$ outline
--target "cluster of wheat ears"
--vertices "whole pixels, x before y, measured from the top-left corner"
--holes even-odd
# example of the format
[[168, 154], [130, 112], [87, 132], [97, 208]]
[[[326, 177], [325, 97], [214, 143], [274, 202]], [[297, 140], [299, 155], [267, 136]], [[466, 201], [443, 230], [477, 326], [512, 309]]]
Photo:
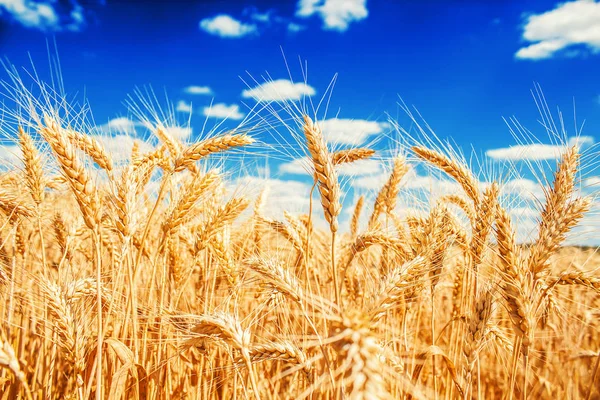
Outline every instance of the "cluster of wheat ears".
[[[463, 191], [433, 199], [426, 214], [400, 216], [396, 205], [409, 164], [404, 156], [396, 156], [388, 178], [371, 203], [361, 196], [354, 207], [348, 230], [338, 224], [342, 207], [338, 166], [374, 156], [369, 147], [330, 151], [318, 124], [307, 115], [302, 115], [302, 143], [312, 163], [312, 175], [327, 229], [318, 229], [314, 222], [319, 203], [315, 201], [307, 215], [286, 214], [278, 221], [263, 213], [264, 195], [252, 203], [247, 197], [224, 194], [224, 175], [204, 166], [212, 154], [235, 151], [256, 141], [252, 136], [234, 131], [208, 137], [189, 145], [172, 136], [159, 122], [151, 129], [161, 142], [147, 153], [135, 145], [128, 160], [117, 165], [95, 136], [75, 129], [48, 106], [41, 114], [28, 98], [29, 113], [15, 114], [21, 163], [0, 175], [0, 314], [0, 398], [108, 399], [246, 399], [563, 398], [599, 399], [600, 276], [573, 260], [593, 258], [593, 252], [563, 248], [564, 239], [589, 209], [592, 201], [578, 190], [579, 150], [569, 146], [562, 154], [540, 210], [538, 235], [529, 246], [519, 245], [509, 212], [501, 204], [499, 183], [481, 184], [465, 163], [438, 150], [416, 145], [406, 151], [449, 176]], [[46, 167], [50, 159], [58, 167], [59, 175]], [[358, 224], [362, 214], [368, 215], [368, 224]]]

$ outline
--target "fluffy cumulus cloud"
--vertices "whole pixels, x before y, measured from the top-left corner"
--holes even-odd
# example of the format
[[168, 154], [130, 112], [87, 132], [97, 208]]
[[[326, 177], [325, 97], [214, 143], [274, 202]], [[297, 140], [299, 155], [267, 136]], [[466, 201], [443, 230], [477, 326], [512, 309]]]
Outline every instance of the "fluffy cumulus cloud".
[[167, 126], [169, 127], [165, 127], [165, 131], [170, 135], [180, 140], [184, 140], [188, 139], [191, 135], [193, 130], [189, 127], [171, 126]]
[[194, 95], [211, 95], [213, 92], [211, 88], [207, 86], [199, 86], [193, 85], [185, 88], [182, 90], [186, 93]]
[[515, 57], [522, 59], [530, 59], [534, 60], [550, 58], [560, 51], [573, 46], [585, 46], [593, 52], [600, 52], [600, 2], [593, 0], [578, 0], [569, 2], [560, 3], [552, 10], [543, 13], [528, 16], [524, 28], [523, 39], [530, 43], [516, 52]]
[[99, 126], [99, 130], [102, 132], [113, 133], [117, 133], [134, 134], [138, 125], [137, 123], [125, 117], [121, 117], [109, 120], [107, 124]]
[[366, 5], [366, 0], [299, 0], [296, 13], [297, 17], [309, 17], [315, 15], [319, 16], [323, 22], [323, 29], [342, 31], [346, 31], [351, 23], [365, 19], [368, 15], [368, 11]]
[[225, 38], [239, 38], [257, 33], [257, 28], [255, 24], [246, 24], [226, 14], [222, 14], [209, 18], [202, 19], [199, 24], [201, 29], [210, 34]]
[[593, 177], [586, 178], [583, 182], [584, 187], [589, 188], [591, 188], [596, 190], [600, 188], [600, 176], [591, 176]]
[[299, 100], [305, 96], [313, 96], [316, 92], [314, 88], [304, 83], [295, 83], [289, 80], [283, 79], [270, 81], [253, 88], [245, 90], [241, 93], [244, 98], [252, 98], [258, 101], [278, 101]]
[[19, 146], [15, 145], [0, 145], [0, 171], [2, 170], [15, 168], [15, 166], [20, 165], [21, 161], [21, 151]]
[[13, 20], [27, 28], [36, 29], [44, 31], [61, 31], [65, 30], [74, 31], [80, 31], [85, 25], [85, 20], [83, 8], [75, 1], [69, 2], [67, 7], [62, 7], [58, 9], [54, 1], [7, 0], [6, 0], [0, 0], [0, 18], [7, 15]]
[[243, 118], [245, 114], [240, 111], [239, 105], [235, 104], [228, 105], [224, 103], [219, 103], [206, 107], [204, 107], [203, 112], [204, 115], [210, 118], [224, 119], [239, 120]]
[[179, 100], [177, 104], [176, 109], [177, 112], [188, 113], [188, 114], [192, 112], [192, 104], [182, 100]]
[[537, 201], [544, 198], [544, 187], [540, 183], [530, 179], [519, 177], [505, 182], [501, 187], [501, 191], [503, 195], [510, 195], [518, 197], [521, 200], [532, 200]]
[[384, 130], [389, 128], [389, 124], [385, 122], [379, 122], [356, 119], [345, 119], [333, 118], [318, 122], [318, 125], [321, 129], [325, 138], [328, 142], [341, 144], [356, 145], [363, 144], [370, 136], [382, 133]]
[[486, 151], [486, 155], [493, 159], [514, 161], [527, 160], [531, 161], [550, 160], [559, 158], [568, 146], [577, 146], [582, 149], [594, 144], [595, 140], [592, 136], [580, 136], [570, 138], [567, 142], [567, 146], [563, 145], [556, 145], [533, 143], [535, 144], [516, 145], [505, 148], [491, 149]]
[[486, 151], [486, 155], [491, 158], [499, 160], [510, 160], [514, 161], [523, 160], [544, 160], [555, 159], [559, 157], [565, 149], [565, 146], [542, 144], [530, 144], [528, 145], [516, 145], [505, 148], [491, 149]]

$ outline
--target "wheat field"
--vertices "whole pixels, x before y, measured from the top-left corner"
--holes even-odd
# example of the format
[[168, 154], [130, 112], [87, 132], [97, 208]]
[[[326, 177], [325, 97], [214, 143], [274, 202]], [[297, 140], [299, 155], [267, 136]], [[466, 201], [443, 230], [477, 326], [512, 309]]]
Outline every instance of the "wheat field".
[[[591, 208], [593, 199], [579, 190], [582, 157], [577, 146], [565, 146], [540, 203], [537, 234], [525, 245], [517, 241], [518, 227], [501, 196], [502, 181], [484, 184], [463, 160], [435, 146], [412, 145], [390, 156], [388, 180], [370, 197], [359, 197], [348, 211], [348, 221], [341, 222], [344, 186], [337, 172], [340, 166], [377, 155], [373, 148], [332, 149], [324, 139], [316, 117], [307, 112], [294, 114], [298, 149], [309, 157], [314, 185], [308, 214], [288, 213], [276, 220], [265, 213], [266, 191], [255, 199], [227, 189], [227, 171], [207, 167], [212, 157], [262, 152], [258, 137], [242, 129], [214, 133], [192, 143], [183, 143], [158, 122], [150, 127], [159, 142], [148, 150], [137, 142], [126, 160], [117, 163], [90, 129], [76, 129], [79, 110], [47, 92], [40, 98], [17, 84], [13, 93], [17, 106], [9, 111], [11, 134], [19, 148], [19, 162], [0, 176], [1, 241], [0, 252], [0, 391], [2, 399], [466, 399], [600, 399], [600, 259], [594, 248], [564, 247], [565, 238]], [[398, 214], [398, 197], [412, 162], [420, 162], [458, 184], [461, 191], [431, 199], [423, 214]]]

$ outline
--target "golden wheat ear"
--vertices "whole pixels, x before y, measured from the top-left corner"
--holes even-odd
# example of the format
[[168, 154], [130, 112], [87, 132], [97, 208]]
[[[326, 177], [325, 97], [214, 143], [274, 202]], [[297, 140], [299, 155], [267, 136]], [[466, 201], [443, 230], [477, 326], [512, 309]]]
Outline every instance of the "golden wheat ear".
[[331, 154], [332, 161], [334, 165], [338, 165], [356, 162], [357, 161], [370, 158], [375, 154], [375, 150], [370, 149], [366, 148], [353, 148], [339, 151]]
[[321, 198], [321, 202], [324, 212], [325, 218], [329, 224], [331, 232], [334, 233], [338, 231], [338, 223], [337, 218], [341, 210], [340, 197], [340, 189], [339, 184], [332, 160], [326, 146], [322, 133], [308, 116], [304, 116], [304, 133], [309, 151], [311, 156]]
[[464, 165], [453, 159], [452, 159], [441, 153], [424, 147], [417, 146], [412, 148], [413, 152], [420, 158], [443, 171], [461, 185], [461, 186], [467, 195], [477, 207], [480, 201], [480, 195], [478, 187], [478, 181], [470, 170]]
[[238, 147], [249, 145], [254, 143], [254, 139], [246, 135], [239, 135], [230, 134], [219, 137], [210, 138], [190, 146], [182, 152], [175, 162], [174, 171], [177, 172], [181, 171], [191, 166], [195, 162], [211, 154], [226, 151]]
[[580, 160], [580, 154], [575, 146], [567, 149], [559, 163], [555, 176], [553, 188], [546, 192], [546, 203], [541, 215], [538, 237], [528, 257], [528, 267], [537, 278], [543, 278], [548, 272], [548, 260], [558, 249], [565, 240], [567, 235], [591, 208], [591, 199], [586, 197], [574, 197], [576, 178]]
[[21, 126], [19, 126], [18, 131], [19, 142], [21, 149], [25, 171], [26, 183], [34, 202], [39, 206], [43, 201], [45, 196], [45, 190], [46, 182], [41, 154], [38, 150], [31, 136], [25, 132]]
[[54, 154], [65, 177], [70, 185], [73, 192], [78, 203], [86, 224], [92, 230], [99, 226], [101, 218], [101, 204], [97, 189], [88, 172], [83, 166], [67, 136], [57, 122], [49, 117], [45, 117], [45, 126], [40, 129], [40, 134], [48, 143]]
[[397, 198], [400, 188], [400, 182], [409, 170], [409, 168], [404, 157], [399, 156], [394, 159], [392, 171], [388, 179], [377, 195], [368, 225], [368, 230], [374, 230], [378, 228], [379, 221], [378, 220], [381, 214], [385, 212], [389, 215], [393, 215], [394, 214], [397, 202]]

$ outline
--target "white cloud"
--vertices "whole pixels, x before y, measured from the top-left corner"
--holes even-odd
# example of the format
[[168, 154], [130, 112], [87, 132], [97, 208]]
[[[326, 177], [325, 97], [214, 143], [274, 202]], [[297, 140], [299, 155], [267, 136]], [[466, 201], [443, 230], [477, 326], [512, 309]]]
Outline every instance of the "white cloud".
[[[264, 214], [268, 217], [282, 219], [284, 210], [293, 213], [303, 213], [308, 211], [309, 205], [309, 194], [311, 187], [309, 184], [294, 180], [271, 179], [252, 176], [246, 176], [236, 180], [232, 184], [238, 191], [243, 188], [254, 193], [247, 193], [252, 197], [257, 196], [263, 189], [267, 189], [265, 206], [263, 208]], [[314, 212], [319, 212], [319, 208], [313, 208]]]
[[306, 27], [302, 25], [291, 22], [287, 24], [287, 30], [292, 33], [296, 33], [306, 29]]
[[203, 114], [208, 117], [213, 118], [224, 119], [239, 120], [243, 118], [245, 114], [241, 112], [239, 105], [235, 104], [227, 105], [224, 103], [217, 103], [203, 109]]
[[121, 117], [110, 120], [107, 124], [99, 126], [99, 130], [102, 132], [133, 134], [135, 133], [137, 124], [133, 121], [125, 117]]
[[357, 176], [372, 175], [377, 174], [381, 172], [381, 164], [379, 160], [371, 159], [363, 159], [351, 163], [347, 163], [340, 165], [336, 168], [339, 176]]
[[205, 18], [200, 21], [200, 28], [210, 34], [222, 37], [223, 38], [238, 38], [257, 33], [257, 27], [253, 24], [246, 24], [239, 21], [226, 14], [221, 14], [211, 18]]
[[[131, 135], [121, 134], [123, 135], [110, 136], [98, 135], [96, 137], [101, 143], [106, 151], [110, 154], [112, 159], [117, 163], [130, 159], [131, 153], [135, 139]], [[152, 147], [149, 143], [138, 140], [139, 149], [143, 153], [151, 151]]]
[[582, 45], [587, 47], [593, 52], [600, 52], [600, 3], [593, 0], [578, 0], [559, 4], [554, 9], [540, 14], [528, 16], [524, 29], [523, 38], [531, 44], [518, 50], [515, 56], [522, 59], [543, 59], [552, 57], [559, 51], [575, 45]]
[[179, 100], [176, 107], [176, 111], [184, 113], [188, 113], [188, 114], [192, 112], [192, 104], [182, 100]]
[[311, 163], [307, 156], [306, 157], [298, 158], [286, 163], [282, 163], [279, 167], [279, 173], [285, 173], [299, 175], [311, 174]]
[[349, 27], [350, 23], [364, 19], [368, 17], [368, 11], [366, 7], [366, 0], [299, 0], [298, 2], [296, 15], [300, 17], [309, 17], [317, 14], [323, 21], [323, 29], [342, 31], [346, 31]]
[[[441, 178], [437, 175], [420, 175], [417, 170], [411, 167], [403, 178], [400, 184], [401, 189], [400, 194], [405, 193], [417, 204], [428, 204], [431, 200], [443, 195], [450, 194], [459, 194], [463, 193], [461, 186], [456, 182], [450, 179]], [[366, 175], [357, 177], [351, 180], [350, 184], [356, 189], [366, 190], [376, 193], [382, 188], [389, 178], [391, 171], [387, 168], [381, 168], [381, 172], [374, 175]], [[479, 182], [482, 189], [486, 186], [486, 182]]]
[[501, 187], [501, 192], [505, 195], [515, 195], [521, 199], [526, 200], [540, 200], [544, 198], [544, 189], [542, 185], [538, 182], [529, 179], [523, 178], [515, 178], [504, 183]]
[[258, 101], [276, 101], [299, 100], [304, 96], [313, 96], [316, 92], [314, 88], [304, 83], [294, 83], [289, 80], [281, 79], [265, 83], [254, 88], [245, 90], [242, 92], [242, 96], [246, 98], [252, 98]]
[[[146, 129], [150, 131], [154, 131], [155, 127], [152, 123], [147, 122], [136, 122], [125, 117], [120, 117], [111, 120], [106, 124], [98, 126], [98, 131], [109, 136], [117, 137], [121, 135], [114, 135], [117, 134], [123, 134], [134, 137], [140, 133], [139, 128]], [[171, 126], [167, 126], [163, 128], [168, 134], [180, 140], [184, 140], [190, 137], [193, 130], [189, 127]]]
[[596, 142], [593, 136], [577, 136], [568, 138], [566, 145], [553, 145], [536, 143], [521, 145], [516, 145], [505, 148], [491, 149], [486, 151], [486, 155], [492, 159], [516, 161], [525, 160], [536, 161], [557, 159], [563, 154], [567, 147], [576, 146], [581, 149], [591, 146]]
[[355, 188], [378, 191], [385, 183], [389, 177], [389, 173], [383, 173], [373, 176], [368, 176], [360, 177], [356, 178], [351, 181], [351, 185]]
[[21, 164], [21, 148], [17, 145], [0, 145], [0, 169], [12, 169], [16, 166]]
[[263, 13], [259, 12], [257, 9], [253, 8], [254, 9], [249, 9], [250, 17], [252, 19], [258, 22], [265, 23], [266, 23], [270, 22], [271, 18], [272, 11], [270, 10], [267, 11]]
[[193, 130], [189, 127], [170, 126], [166, 127], [165, 126], [165, 131], [170, 135], [180, 140], [184, 140], [190, 137]]
[[183, 89], [185, 93], [196, 95], [210, 95], [213, 93], [211, 88], [207, 86], [197, 86], [193, 85], [187, 87]]
[[524, 218], [529, 218], [534, 219], [539, 217], [540, 215], [540, 211], [534, 208], [526, 207], [513, 207], [508, 209], [508, 212], [512, 218], [514, 218], [518, 220], [520, 220]]
[[[367, 159], [363, 160], [359, 160], [352, 163], [343, 164], [336, 167], [339, 176], [356, 176], [375, 175], [380, 173], [382, 169], [380, 160], [372, 159]], [[312, 164], [308, 157], [296, 158], [290, 162], [284, 163], [279, 166], [279, 172], [298, 175], [307, 175], [312, 174]]]
[[389, 124], [371, 121], [356, 119], [343, 119], [334, 118], [317, 122], [325, 138], [328, 142], [341, 144], [358, 145], [363, 144], [370, 136], [381, 133], [385, 129], [389, 128]]
[[543, 59], [550, 58], [555, 52], [564, 48], [567, 44], [566, 40], [558, 39], [554, 39], [552, 40], [548, 40], [533, 44], [523, 48], [519, 49], [515, 55], [517, 58], [524, 59]]
[[527, 145], [517, 145], [506, 148], [493, 149], [486, 151], [486, 155], [491, 158], [501, 160], [510, 160], [514, 161], [521, 160], [542, 160], [557, 159], [565, 150], [565, 146], [542, 144], [531, 144]]
[[600, 188], [600, 176], [593, 176], [588, 178], [587, 178], [583, 181], [583, 185], [588, 188]]
[[85, 24], [82, 7], [75, 2], [71, 3], [72, 8], [68, 14], [60, 15], [54, 7], [52, 1], [44, 2], [37, 2], [26, 0], [0, 0], [0, 15], [7, 13], [12, 16], [12, 18], [25, 27], [29, 28], [38, 29], [42, 31], [59, 31], [64, 30], [79, 31]]
[[579, 137], [575, 137], [569, 138], [568, 143], [569, 146], [578, 146], [579, 148], [586, 147], [587, 147], [594, 144], [595, 142], [595, 138], [591, 136], [577, 136]]

